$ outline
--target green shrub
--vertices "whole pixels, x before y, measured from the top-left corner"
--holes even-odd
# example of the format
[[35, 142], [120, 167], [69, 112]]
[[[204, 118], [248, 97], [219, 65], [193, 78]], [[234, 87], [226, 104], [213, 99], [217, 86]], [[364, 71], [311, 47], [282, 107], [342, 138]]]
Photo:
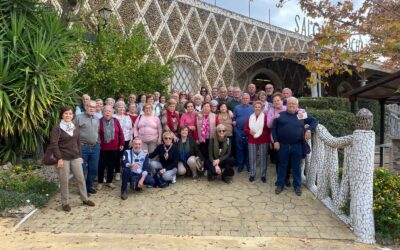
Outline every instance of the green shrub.
[[338, 137], [352, 134], [355, 129], [356, 121], [355, 115], [349, 112], [341, 111], [327, 110], [307, 109], [307, 112], [312, 116], [317, 119], [319, 123], [325, 126], [332, 135]]
[[374, 203], [373, 208], [374, 212], [375, 222], [376, 235], [378, 239], [385, 240], [396, 241], [400, 241], [400, 175], [392, 173], [382, 168], [374, 171]]
[[30, 202], [37, 207], [41, 207], [45, 205], [48, 201], [58, 190], [58, 186], [53, 182], [46, 181], [43, 177], [35, 175], [26, 172], [17, 174], [12, 171], [2, 171], [0, 174], [0, 211], [1, 211], [7, 208], [12, 208], [21, 206], [26, 204]]
[[335, 97], [321, 97], [317, 98], [307, 97], [301, 97], [299, 100], [299, 105], [302, 107], [307, 109], [311, 108], [319, 110], [326, 110], [345, 111], [350, 112], [350, 103], [348, 99]]

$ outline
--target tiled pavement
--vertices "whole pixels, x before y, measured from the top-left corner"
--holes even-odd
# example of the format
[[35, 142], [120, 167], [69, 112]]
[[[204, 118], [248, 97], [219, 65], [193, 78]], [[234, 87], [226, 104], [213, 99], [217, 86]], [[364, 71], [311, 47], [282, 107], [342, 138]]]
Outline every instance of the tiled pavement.
[[242, 173], [235, 176], [232, 184], [226, 184], [219, 180], [209, 182], [203, 176], [198, 182], [186, 177], [178, 178], [177, 183], [172, 185], [165, 189], [150, 188], [141, 192], [129, 193], [129, 198], [124, 201], [120, 199], [120, 191], [119, 187], [114, 190], [105, 187], [90, 198], [96, 203], [95, 207], [82, 206], [75, 188], [71, 193], [71, 213], [66, 213], [61, 210], [59, 193], [51, 200], [48, 206], [35, 213], [20, 229], [39, 232], [70, 233], [115, 233], [181, 235], [212, 236], [272, 237], [279, 236], [354, 240], [354, 234], [340, 221], [318, 200], [304, 187], [302, 197], [296, 196], [292, 189], [287, 189], [279, 195], [274, 194], [274, 168], [270, 167], [268, 183], [264, 184], [258, 179], [252, 183], [248, 182], [247, 174]]

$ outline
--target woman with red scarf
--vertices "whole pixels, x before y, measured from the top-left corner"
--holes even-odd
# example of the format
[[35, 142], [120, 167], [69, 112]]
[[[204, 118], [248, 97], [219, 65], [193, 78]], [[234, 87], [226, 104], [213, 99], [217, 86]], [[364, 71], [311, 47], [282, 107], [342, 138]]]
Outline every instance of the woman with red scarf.
[[166, 105], [167, 106], [166, 110], [163, 111], [161, 118], [161, 122], [163, 130], [163, 132], [171, 132], [173, 137], [173, 141], [176, 143], [179, 139], [178, 136], [179, 130], [178, 132], [179, 126], [179, 114], [176, 110], [176, 106], [177, 104], [176, 100], [172, 99], [169, 99]]

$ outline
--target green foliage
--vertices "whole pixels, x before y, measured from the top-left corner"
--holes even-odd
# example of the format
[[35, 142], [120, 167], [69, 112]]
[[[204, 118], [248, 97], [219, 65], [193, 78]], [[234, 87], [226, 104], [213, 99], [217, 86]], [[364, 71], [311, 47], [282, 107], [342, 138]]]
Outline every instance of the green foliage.
[[350, 103], [347, 99], [343, 98], [331, 97], [322, 97], [318, 98], [306, 97], [301, 97], [299, 101], [299, 105], [302, 107], [307, 108], [305, 109], [312, 108], [322, 110], [328, 110], [345, 111], [350, 112]]
[[[332, 111], [348, 112], [349, 116], [353, 117], [353, 115], [351, 112], [350, 103], [347, 98], [331, 97], [321, 97], [317, 98], [307, 97], [301, 97], [299, 100], [299, 106], [303, 108], [322, 111], [323, 110], [327, 110], [331, 113], [328, 114], [333, 114]], [[379, 124], [380, 116], [380, 110], [378, 102], [371, 100], [358, 100], [358, 110], [362, 108], [366, 108], [373, 113], [374, 121], [373, 131], [378, 135], [380, 130]], [[330, 127], [337, 127], [333, 124], [338, 122], [337, 126], [341, 127], [345, 126], [347, 127], [346, 131], [352, 131], [348, 134], [351, 134], [355, 128], [355, 124], [342, 124], [341, 120], [332, 121], [328, 121], [333, 125]], [[338, 113], [336, 116], [340, 117], [344, 115], [344, 113]], [[329, 131], [331, 131], [326, 125], [325, 123], [320, 121], [320, 123], [327, 127]], [[353, 121], [353, 118], [350, 118], [345, 120]], [[339, 133], [340, 137], [346, 134]]]
[[332, 135], [338, 137], [352, 134], [355, 129], [356, 119], [355, 115], [349, 112], [344, 111], [324, 110], [319, 110], [310, 108], [312, 109], [307, 109], [307, 112], [312, 116], [317, 119], [319, 123], [325, 126]]
[[383, 168], [374, 171], [374, 203], [373, 207], [375, 222], [375, 226], [377, 238], [383, 240], [400, 241], [400, 175], [392, 173]]
[[13, 208], [17, 207], [31, 203], [37, 207], [41, 207], [45, 205], [52, 196], [58, 191], [58, 187], [55, 183], [46, 181], [43, 177], [35, 175], [28, 171], [16, 174], [15, 171], [2, 171], [0, 174], [0, 212], [7, 208]]
[[156, 58], [155, 51], [150, 40], [146, 37], [143, 26], [138, 26], [133, 29], [131, 36], [126, 36], [114, 30], [104, 30], [99, 33], [96, 42], [90, 43], [84, 48], [86, 55], [86, 59], [84, 63], [79, 69], [76, 82], [81, 82], [84, 87], [84, 91], [96, 97], [104, 98], [109, 97], [115, 97], [121, 94], [127, 95], [131, 92], [140, 93], [149, 93], [155, 90], [163, 92], [167, 89], [167, 81], [172, 75], [172, 60], [168, 60], [164, 65]]
[[[30, 153], [35, 151], [39, 143], [43, 141], [58, 118], [58, 111], [61, 106], [72, 104], [76, 96], [74, 87], [71, 83], [70, 78], [73, 74], [70, 62], [74, 52], [75, 42], [73, 34], [64, 27], [57, 13], [32, 0], [24, 0], [20, 1], [4, 0], [0, 5], [0, 118], [0, 162], [11, 161], [15, 164], [17, 155], [21, 156], [25, 153]], [[12, 8], [9, 6], [15, 2], [20, 2]]]

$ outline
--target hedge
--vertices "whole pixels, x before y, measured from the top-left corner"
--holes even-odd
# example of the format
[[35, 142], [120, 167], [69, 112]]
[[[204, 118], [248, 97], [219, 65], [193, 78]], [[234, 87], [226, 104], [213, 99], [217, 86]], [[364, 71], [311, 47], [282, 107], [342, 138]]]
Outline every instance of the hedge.
[[[324, 110], [337, 112], [347, 112], [349, 116], [352, 116], [351, 111], [350, 104], [349, 100], [345, 98], [333, 97], [320, 97], [316, 98], [308, 97], [301, 97], [299, 100], [299, 106], [308, 110], [324, 111]], [[373, 131], [379, 136], [380, 129], [379, 125], [380, 115], [380, 109], [378, 101], [368, 100], [358, 100], [357, 103], [356, 110], [363, 108], [369, 109], [373, 113], [374, 119]], [[320, 119], [320, 123], [324, 125], [331, 131], [326, 124], [326, 119], [323, 119], [323, 123]], [[335, 117], [340, 117], [344, 116], [344, 113], [336, 114], [335, 113]], [[350, 128], [355, 129], [354, 123], [347, 128], [348, 132]], [[343, 127], [341, 120], [338, 120], [337, 125]], [[334, 122], [329, 119], [328, 118], [328, 122], [332, 124]], [[329, 127], [336, 128], [336, 124]], [[332, 115], [333, 113], [329, 113]], [[341, 131], [341, 129], [338, 130]]]
[[310, 108], [306, 110], [310, 115], [317, 119], [319, 123], [325, 126], [332, 135], [338, 137], [352, 134], [355, 129], [356, 121], [355, 115], [349, 112], [344, 111], [324, 110], [319, 110]]

